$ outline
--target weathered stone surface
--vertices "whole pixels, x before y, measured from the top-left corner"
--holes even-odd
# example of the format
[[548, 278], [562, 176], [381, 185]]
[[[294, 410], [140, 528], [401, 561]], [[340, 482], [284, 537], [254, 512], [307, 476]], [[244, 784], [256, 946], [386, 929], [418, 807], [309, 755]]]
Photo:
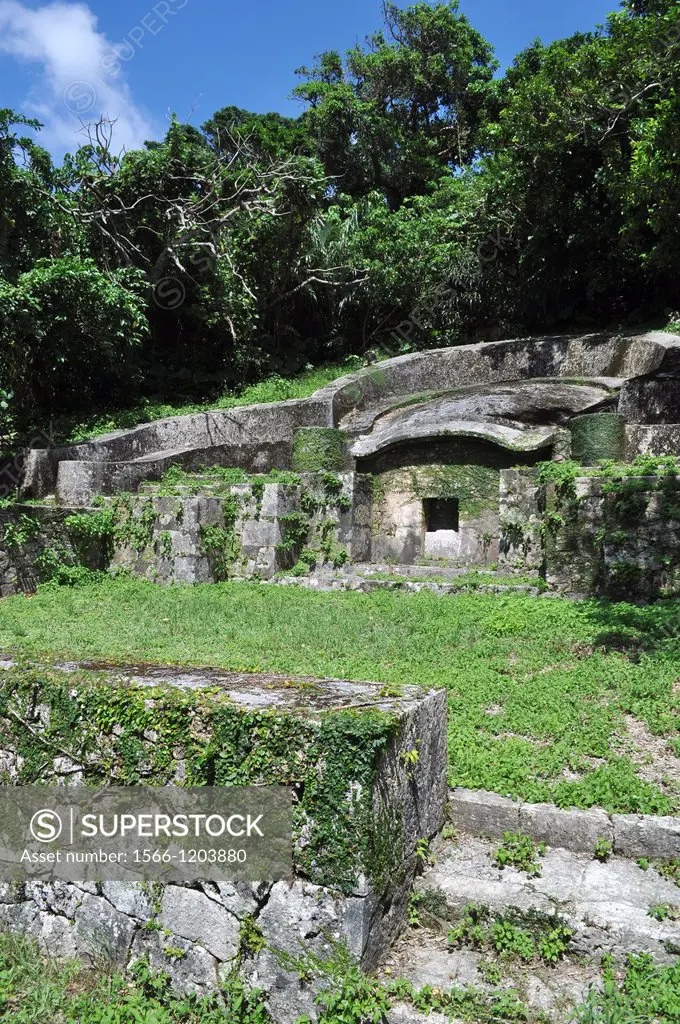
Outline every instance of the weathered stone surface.
[[585, 811], [574, 809], [561, 809], [549, 804], [524, 804], [520, 807], [519, 818], [519, 829], [536, 840], [544, 842], [554, 846], [578, 852], [592, 852], [598, 839], [601, 838], [613, 843], [613, 828], [609, 816], [603, 811], [592, 809]]
[[[404, 934], [379, 973], [381, 980], [405, 978], [417, 989], [428, 986], [443, 993], [472, 986], [480, 996], [494, 991], [512, 989], [521, 994], [525, 1003], [533, 1010], [547, 1012], [552, 1024], [573, 1019], [568, 1009], [584, 1001], [590, 987], [600, 981], [600, 970], [597, 964], [562, 961], [557, 968], [541, 964], [524, 965], [519, 961], [465, 948], [450, 948], [444, 932], [422, 923]], [[388, 1020], [415, 1022], [429, 1022], [437, 1017], [421, 1015], [406, 1003], [394, 1008], [388, 1016]], [[492, 985], [485, 981], [479, 967], [483, 961], [488, 961], [491, 955], [500, 973], [500, 980]]]
[[121, 965], [126, 964], [136, 926], [127, 916], [117, 910], [106, 900], [97, 896], [85, 894], [75, 916], [75, 941], [80, 954], [95, 957]]
[[238, 949], [239, 921], [234, 915], [211, 900], [203, 893], [196, 890], [172, 885], [165, 887], [162, 898], [162, 908], [158, 918], [159, 924], [174, 934], [198, 944], [218, 959], [224, 961], [232, 960], [236, 955]]
[[558, 381], [525, 381], [469, 387], [444, 396], [423, 397], [423, 401], [389, 410], [378, 416], [370, 433], [363, 436], [354, 445], [352, 451], [357, 458], [372, 455], [389, 446], [418, 438], [460, 435], [486, 439], [514, 450], [530, 450], [547, 446], [554, 440], [557, 427], [572, 413], [600, 405], [610, 399], [610, 392], [606, 387], [570, 384]]
[[[153, 915], [153, 901], [148, 888], [135, 883], [106, 881], [101, 883], [101, 893], [115, 909], [131, 918], [147, 922]], [[54, 888], [59, 883], [52, 883], [49, 888]]]
[[[106, 566], [105, 545], [95, 540], [85, 548], [76, 549], [73, 536], [65, 522], [73, 514], [82, 514], [92, 511], [80, 507], [56, 508], [45, 506], [16, 504], [0, 510], [0, 596], [4, 597], [21, 592], [33, 592], [43, 578], [38, 561], [39, 556], [48, 550], [56, 548], [62, 553], [62, 561], [84, 564], [88, 568], [97, 570]], [[5, 530], [11, 531], [15, 526], [27, 537], [21, 543], [14, 543], [9, 539], [5, 540]]]
[[[212, 464], [239, 465], [254, 472], [262, 472], [274, 467], [283, 457], [290, 466], [293, 430], [301, 426], [330, 426], [330, 401], [314, 398], [215, 411], [159, 420], [128, 430], [118, 431], [79, 445], [52, 449], [45, 455], [29, 457], [25, 466], [23, 489], [26, 496], [39, 497], [58, 489], [64, 503], [73, 501], [72, 494], [114, 493], [118, 490], [136, 490], [142, 480], [155, 478], [173, 461], [189, 468]], [[61, 463], [73, 465], [79, 463], [90, 465], [92, 472], [89, 477], [75, 468], [61, 471]]]
[[397, 1004], [388, 1011], [387, 1016], [387, 1020], [388, 1024], [451, 1024], [451, 1018], [438, 1013], [432, 1013], [424, 1014], [417, 1011], [408, 1005], [403, 1004]]
[[[274, 716], [300, 716], [314, 738], [326, 715], [350, 711], [344, 724], [353, 743], [351, 725], [365, 710], [384, 713], [374, 718], [381, 727], [367, 775], [347, 776], [348, 803], [336, 812], [350, 816], [361, 784], [371, 820], [386, 822], [392, 842], [373, 860], [373, 830], [361, 816], [348, 863], [341, 858], [337, 876], [325, 865], [317, 885], [303, 879], [305, 847], [313, 836], [315, 804], [308, 805], [306, 828], [295, 833], [293, 863], [300, 869], [291, 882], [215, 883], [164, 886], [161, 892], [131, 883], [40, 883], [22, 887], [0, 886], [0, 926], [34, 935], [44, 944], [56, 944], [63, 935], [65, 948], [80, 955], [107, 957], [122, 965], [146, 953], [153, 968], [168, 972], [182, 989], [199, 992], [214, 985], [218, 974], [236, 965], [243, 921], [250, 916], [268, 944], [243, 964], [244, 976], [268, 989], [274, 1021], [288, 1024], [303, 1012], [312, 1012], [315, 987], [302, 978], [290, 958], [332, 957], [334, 944], [343, 943], [364, 967], [371, 968], [401, 930], [417, 862], [417, 843], [434, 837], [443, 824], [446, 796], [446, 693], [405, 686], [398, 696], [388, 696], [379, 684], [335, 680], [293, 680], [288, 677], [160, 666], [116, 666], [108, 677], [102, 665], [91, 678], [97, 687], [114, 686], [117, 698], [126, 686], [149, 689], [148, 707], [155, 699], [172, 705], [162, 687], [202, 690], [205, 698], [232, 709], [253, 726], [247, 712], [267, 710]], [[88, 667], [71, 664], [56, 667], [72, 673], [72, 704], [86, 715], [88, 705], [77, 688], [87, 686]], [[147, 763], [164, 725], [160, 722], [140, 735], [140, 762]], [[35, 729], [49, 719], [48, 696], [31, 691], [38, 710]], [[328, 753], [322, 751], [310, 770], [321, 789]], [[201, 704], [200, 730], [206, 730], [208, 704]], [[330, 863], [334, 849], [324, 850], [325, 864]], [[52, 922], [76, 920], [68, 929]], [[105, 744], [111, 739], [107, 732], [99, 738]], [[343, 837], [339, 830], [334, 841], [341, 845]], [[289, 959], [283, 962], [276, 951], [283, 951]], [[404, 755], [418, 751], [416, 761]], [[172, 753], [182, 761], [182, 750]], [[48, 770], [45, 781], [54, 781]]]
[[[573, 377], [602, 378], [604, 383], [676, 367], [678, 340], [659, 332], [627, 338], [605, 335], [551, 337], [462, 346], [402, 356], [340, 379], [308, 399], [216, 411], [166, 419], [106, 435], [80, 445], [29, 453], [25, 461], [23, 486], [26, 496], [41, 497], [58, 489], [62, 503], [89, 503], [93, 494], [136, 489], [143, 480], [154, 478], [173, 462], [189, 467], [214, 463], [237, 465], [256, 471], [290, 466], [293, 434], [297, 428], [343, 426], [342, 419], [385, 407], [385, 399], [431, 391], [541, 377]], [[576, 403], [591, 401], [585, 389]]]
[[651, 857], [659, 859], [670, 859], [680, 856], [680, 817], [657, 817], [637, 815], [616, 815], [612, 816], [614, 835], [614, 847], [616, 852], [626, 857]]
[[64, 917], [56, 916], [50, 913], [41, 911], [35, 917], [25, 932], [38, 941], [42, 949], [51, 957], [68, 958], [77, 958], [85, 952], [79, 942], [76, 926], [73, 922]]
[[519, 829], [520, 803], [493, 793], [461, 789], [455, 789], [449, 793], [449, 816], [456, 828], [471, 835], [484, 836], [492, 838], [502, 838], [504, 831], [515, 832]]
[[[638, 477], [635, 482], [638, 488], [632, 498], [637, 505], [622, 523], [615, 507], [620, 495], [607, 492], [606, 479], [584, 475], [574, 481], [576, 501], [570, 503], [568, 508], [560, 507], [563, 524], [545, 535], [546, 581], [560, 591], [580, 595], [602, 595], [617, 600], [651, 600], [663, 593], [672, 595], [679, 586], [678, 573], [680, 569], [680, 522], [675, 520], [673, 508], [674, 494], [666, 490], [660, 477]], [[547, 487], [547, 502], [555, 506], [553, 485]], [[608, 522], [609, 530], [601, 529]]]
[[500, 916], [512, 909], [564, 917], [573, 932], [574, 953], [589, 956], [610, 952], [621, 962], [629, 952], [648, 952], [660, 963], [673, 962], [666, 946], [680, 944], [680, 923], [667, 920], [659, 923], [647, 913], [652, 905], [678, 903], [677, 888], [652, 869], [644, 871], [635, 862], [614, 858], [605, 863], [593, 860], [592, 855], [549, 848], [540, 861], [540, 876], [529, 876], [511, 867], [500, 870], [493, 864], [492, 855], [496, 846], [480, 839], [465, 839], [456, 846], [449, 843], [440, 852], [436, 862], [417, 882], [417, 888], [429, 895], [428, 905], [437, 902], [439, 917], [457, 920], [467, 904], [473, 903], [488, 907], [493, 916]]
[[561, 377], [610, 378], [607, 382], [613, 384], [626, 378], [673, 368], [677, 364], [680, 345], [672, 336], [659, 331], [628, 337], [611, 335], [557, 336], [458, 346], [454, 348], [432, 350], [396, 357], [336, 381], [315, 394], [315, 398], [331, 398], [335, 424], [349, 426], [343, 420], [351, 414], [377, 406], [388, 396], [405, 396], [457, 387], [530, 378]]
[[647, 425], [630, 424], [626, 425], [626, 445], [625, 456], [628, 461], [632, 461], [636, 456], [649, 454], [654, 456], [677, 455], [680, 450], [680, 424], [674, 423]]
[[541, 516], [539, 506], [540, 489], [530, 471], [515, 469], [501, 469], [500, 474], [499, 508], [500, 536], [498, 562], [499, 568], [520, 568], [524, 571], [541, 569], [543, 561], [543, 546], [540, 528], [541, 524]]
[[202, 887], [207, 897], [219, 901], [232, 915], [241, 920], [247, 916], [256, 917], [262, 907], [269, 897], [273, 883], [269, 882], [256, 882], [248, 883], [235, 881], [237, 882], [221, 882], [204, 884]]
[[218, 980], [218, 971], [219, 965], [215, 958], [202, 947], [182, 937], [164, 934], [156, 929], [139, 928], [131, 948], [129, 966], [146, 956], [152, 970], [171, 975], [174, 988], [183, 993], [205, 994], [216, 987]]
[[71, 920], [75, 918], [76, 912], [83, 900], [83, 891], [63, 881], [58, 881], [48, 884], [38, 881], [32, 881], [25, 884], [24, 891], [25, 898], [33, 902], [42, 911], [48, 911]]
[[644, 377], [626, 381], [621, 388], [618, 411], [626, 418], [629, 424], [641, 425], [658, 424], [680, 424], [680, 377], [664, 376]]

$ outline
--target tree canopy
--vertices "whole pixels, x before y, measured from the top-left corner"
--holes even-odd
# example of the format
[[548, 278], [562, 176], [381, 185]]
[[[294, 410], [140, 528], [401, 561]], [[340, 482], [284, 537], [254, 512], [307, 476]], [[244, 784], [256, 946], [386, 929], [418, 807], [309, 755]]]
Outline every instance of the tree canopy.
[[227, 388], [386, 345], [391, 352], [518, 333], [662, 322], [680, 306], [680, 8], [669, 0], [628, 0], [597, 30], [545, 45], [536, 40], [500, 76], [492, 48], [451, 2], [400, 6], [385, 0], [382, 28], [344, 55], [329, 50], [300, 71], [298, 118], [225, 106], [198, 129], [173, 120], [165, 137], [133, 152], [113, 153], [109, 123], [92, 124], [83, 145], [56, 167], [39, 143], [40, 124], [9, 110], [0, 110], [0, 404], [18, 433], [45, 418], [84, 408], [131, 405], [145, 395], [205, 400]]

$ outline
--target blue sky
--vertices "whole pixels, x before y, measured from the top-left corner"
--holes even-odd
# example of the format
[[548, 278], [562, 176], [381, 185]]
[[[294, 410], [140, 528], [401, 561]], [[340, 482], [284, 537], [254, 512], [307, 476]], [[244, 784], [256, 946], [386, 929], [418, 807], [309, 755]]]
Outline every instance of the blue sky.
[[[289, 98], [296, 81], [294, 70], [325, 48], [346, 49], [380, 25], [379, 0], [252, 0], [244, 5], [221, 0], [91, 0], [84, 2], [33, 0], [0, 0], [0, 107], [13, 107], [45, 121], [42, 142], [57, 155], [76, 146], [81, 123], [102, 112], [118, 118], [117, 141], [130, 147], [147, 137], [162, 136], [171, 112], [200, 126], [218, 108], [232, 104], [260, 111], [300, 112], [299, 104]], [[617, 5], [614, 0], [461, 0], [461, 9], [494, 46], [502, 65], [509, 63], [516, 52], [538, 37], [546, 41], [595, 27]]]

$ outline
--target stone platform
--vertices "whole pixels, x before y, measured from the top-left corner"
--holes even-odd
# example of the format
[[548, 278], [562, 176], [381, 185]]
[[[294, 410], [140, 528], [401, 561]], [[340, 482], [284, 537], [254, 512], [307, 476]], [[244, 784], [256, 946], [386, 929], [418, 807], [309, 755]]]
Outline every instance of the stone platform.
[[446, 692], [377, 684], [146, 665], [69, 664], [20, 667], [5, 659], [0, 710], [0, 769], [7, 784], [286, 785], [294, 789], [293, 879], [281, 882], [157, 884], [36, 882], [0, 886], [0, 927], [35, 936], [52, 955], [109, 958], [124, 967], [145, 954], [153, 968], [170, 974], [179, 988], [205, 992], [224, 974], [236, 968], [247, 981], [267, 991], [269, 1009], [275, 1022], [290, 1024], [301, 1012], [313, 1014], [314, 984], [308, 963], [331, 960], [343, 946], [368, 970], [384, 956], [403, 927], [421, 841], [435, 837], [444, 820], [446, 797]]

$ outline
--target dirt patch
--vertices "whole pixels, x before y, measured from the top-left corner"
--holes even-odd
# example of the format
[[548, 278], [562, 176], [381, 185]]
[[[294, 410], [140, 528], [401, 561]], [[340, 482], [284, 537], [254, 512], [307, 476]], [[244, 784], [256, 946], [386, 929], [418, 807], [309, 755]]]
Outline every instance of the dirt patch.
[[615, 749], [617, 753], [628, 756], [635, 765], [639, 776], [646, 781], [657, 786], [669, 796], [676, 798], [680, 797], [680, 759], [674, 755], [667, 742], [666, 738], [652, 734], [644, 723], [630, 715], [624, 715], [625, 732], [620, 743]]

